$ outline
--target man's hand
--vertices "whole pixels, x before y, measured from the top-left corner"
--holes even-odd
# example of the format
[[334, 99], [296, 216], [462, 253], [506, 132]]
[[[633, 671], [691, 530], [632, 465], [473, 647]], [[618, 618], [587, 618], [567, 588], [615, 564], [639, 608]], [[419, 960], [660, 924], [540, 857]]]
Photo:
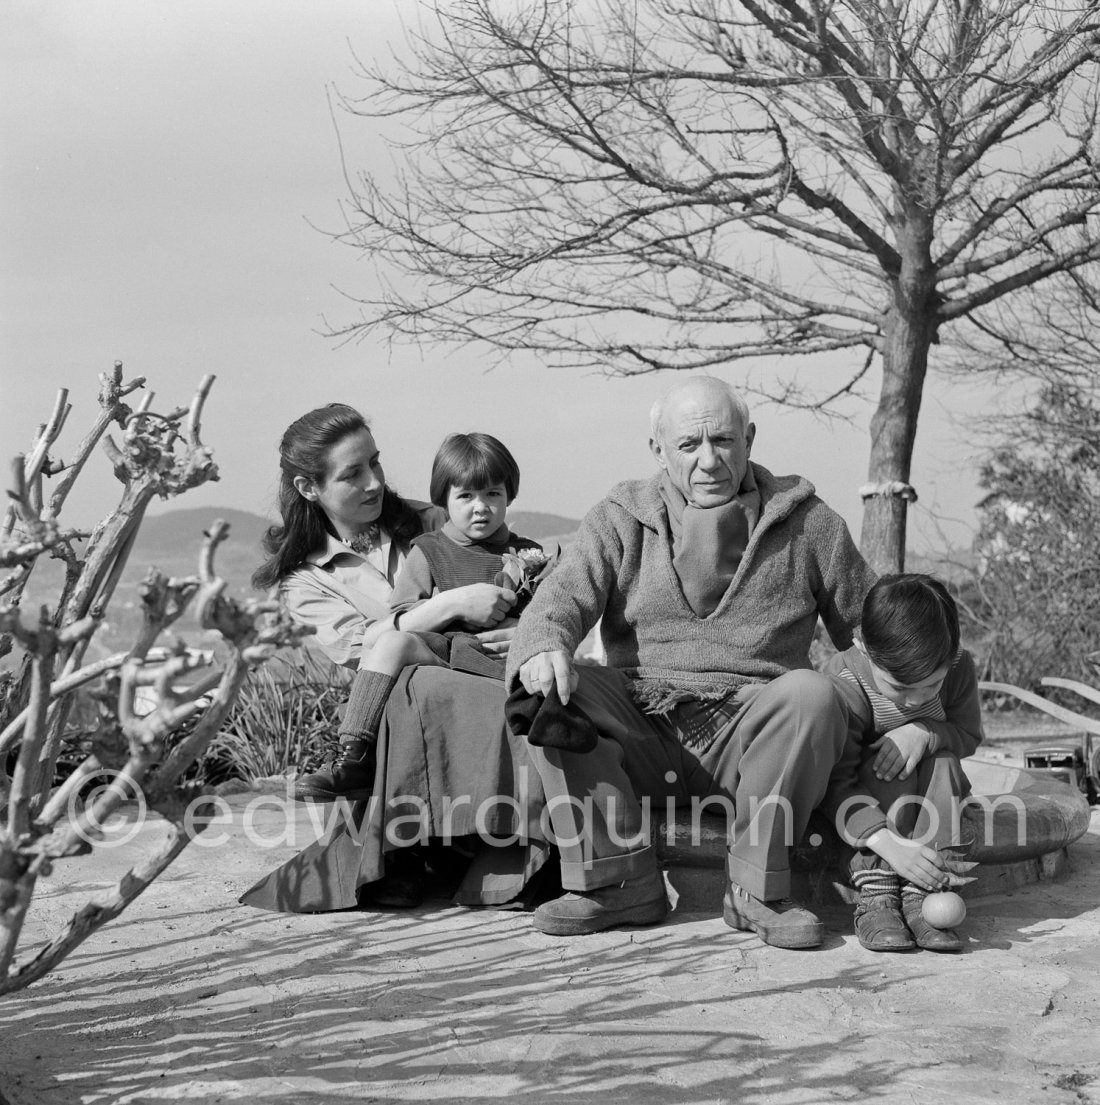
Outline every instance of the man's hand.
[[907, 779], [930, 748], [932, 735], [927, 729], [916, 723], [909, 723], [891, 731], [870, 745], [871, 750], [876, 752], [872, 767], [877, 778], [884, 781], [891, 781], [896, 777], [902, 780]]
[[566, 704], [578, 680], [571, 657], [565, 651], [555, 650], [537, 654], [525, 662], [520, 668], [518, 674], [519, 680], [528, 694], [544, 696], [556, 682], [559, 699], [562, 704]]
[[901, 878], [927, 891], [936, 891], [952, 884], [952, 877], [946, 868], [943, 856], [933, 848], [902, 837], [886, 829], [880, 829], [867, 839], [866, 845], [888, 863]]
[[518, 623], [518, 619], [512, 618], [507, 618], [497, 628], [478, 632], [476, 636], [483, 650], [488, 654], [502, 657], [507, 655]]

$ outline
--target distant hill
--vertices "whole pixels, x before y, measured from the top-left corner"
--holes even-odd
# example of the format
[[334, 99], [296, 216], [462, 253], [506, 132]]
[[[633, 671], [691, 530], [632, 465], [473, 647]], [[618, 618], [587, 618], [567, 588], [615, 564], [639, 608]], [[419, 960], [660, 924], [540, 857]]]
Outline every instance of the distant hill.
[[129, 577], [136, 571], [139, 579], [153, 564], [170, 577], [195, 574], [204, 534], [218, 518], [222, 519], [230, 525], [229, 535], [216, 552], [215, 563], [219, 574], [228, 580], [232, 590], [249, 589], [249, 578], [264, 556], [261, 544], [262, 535], [271, 522], [258, 514], [226, 508], [205, 507], [173, 510], [145, 518], [130, 558]]
[[540, 541], [546, 538], [562, 538], [572, 535], [578, 528], [580, 524], [579, 520], [548, 513], [525, 511], [508, 511], [508, 521], [511, 529], [517, 534]]
[[[226, 574], [226, 578], [244, 582], [263, 556], [260, 539], [271, 521], [255, 513], [227, 508], [205, 507], [172, 510], [155, 516], [147, 516], [131, 559], [133, 563], [155, 563], [170, 575], [192, 574], [204, 532], [216, 518], [222, 518], [230, 524], [230, 533], [219, 554], [219, 563], [248, 565], [246, 572]], [[578, 519], [545, 512], [516, 510], [508, 512], [509, 525], [517, 533], [537, 540], [570, 538], [580, 526]], [[930, 555], [908, 552], [906, 558], [908, 570], [930, 572], [955, 583], [974, 568], [975, 556], [970, 549], [956, 548]]]
[[250, 512], [227, 508], [206, 507], [177, 509], [154, 515], [147, 515], [140, 530], [137, 548], [170, 549], [197, 540], [201, 542], [204, 531], [218, 518], [225, 520], [231, 527], [229, 540], [259, 548], [261, 535], [271, 523], [268, 519]]
[[[264, 558], [261, 539], [271, 520], [252, 512], [214, 507], [174, 509], [145, 518], [110, 607], [106, 622], [97, 632], [92, 651], [93, 658], [128, 648], [141, 617], [138, 589], [151, 567], [170, 577], [196, 576], [204, 534], [219, 517], [230, 524], [229, 535], [216, 552], [215, 565], [218, 574], [227, 581], [227, 594], [240, 599], [258, 596], [249, 583], [252, 573]], [[580, 524], [577, 520], [558, 515], [531, 511], [517, 511], [508, 519], [517, 533], [539, 540], [555, 538], [565, 543]], [[43, 558], [36, 567], [23, 598], [23, 608], [30, 610], [43, 603], [53, 608], [62, 570], [59, 562]], [[202, 632], [189, 613], [174, 626], [171, 633], [193, 644], [211, 647], [216, 639]]]
[[[193, 574], [204, 533], [218, 517], [230, 524], [229, 536], [219, 549], [217, 560], [219, 572], [234, 583], [243, 585], [263, 556], [261, 540], [271, 521], [259, 515], [234, 509], [210, 507], [173, 510], [145, 518], [130, 560], [132, 564], [154, 564], [169, 575]], [[580, 525], [578, 520], [550, 513], [530, 511], [513, 511], [508, 516], [510, 526], [517, 533], [538, 540], [569, 537]], [[243, 572], [230, 570], [229, 566], [247, 568]]]
[[[145, 518], [107, 613], [107, 618], [93, 639], [91, 659], [126, 649], [132, 642], [141, 618], [139, 587], [152, 567], [169, 577], [196, 576], [204, 533], [218, 517], [230, 523], [229, 535], [216, 552], [215, 569], [227, 582], [227, 593], [237, 599], [256, 596], [250, 585], [250, 576], [262, 559], [261, 535], [270, 523], [259, 515], [232, 509], [211, 507], [174, 510]], [[39, 604], [55, 607], [62, 569], [58, 561], [40, 557], [22, 599], [24, 609], [35, 609]], [[168, 632], [193, 644], [211, 647], [216, 639], [200, 630], [190, 611]]]

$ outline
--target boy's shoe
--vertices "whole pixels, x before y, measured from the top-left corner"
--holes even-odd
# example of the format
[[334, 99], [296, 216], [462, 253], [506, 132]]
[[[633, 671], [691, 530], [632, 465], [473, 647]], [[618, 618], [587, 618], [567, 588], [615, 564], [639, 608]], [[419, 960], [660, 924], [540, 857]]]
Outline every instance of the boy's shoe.
[[723, 919], [730, 928], [755, 931], [767, 945], [786, 949], [803, 949], [819, 946], [823, 941], [824, 926], [817, 916], [789, 898], [767, 901], [757, 899], [735, 884], [729, 882], [723, 901]]
[[962, 949], [963, 941], [954, 929], [939, 929], [931, 925], [924, 917], [922, 911], [923, 895], [913, 894], [903, 894], [902, 907], [904, 919], [913, 938], [919, 947], [937, 952], [956, 952]]
[[663, 877], [658, 869], [650, 873], [616, 884], [585, 891], [569, 892], [538, 907], [533, 913], [533, 924], [538, 931], [556, 936], [586, 935], [622, 925], [651, 925], [663, 921], [668, 913], [668, 901]]
[[352, 800], [366, 800], [372, 796], [376, 766], [376, 746], [373, 740], [357, 739], [342, 745], [339, 753], [333, 761], [317, 772], [299, 777], [296, 781], [293, 793], [294, 799], [302, 801], [335, 801], [341, 798]]
[[877, 952], [898, 952], [911, 950], [915, 947], [913, 938], [902, 915], [901, 906], [897, 895], [880, 893], [876, 894], [861, 893], [854, 917], [855, 934], [864, 948]]

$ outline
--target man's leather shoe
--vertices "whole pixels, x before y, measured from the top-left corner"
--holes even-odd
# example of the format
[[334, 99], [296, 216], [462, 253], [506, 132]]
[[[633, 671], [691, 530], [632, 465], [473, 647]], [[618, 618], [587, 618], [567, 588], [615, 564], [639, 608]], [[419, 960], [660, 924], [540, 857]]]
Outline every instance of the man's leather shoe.
[[963, 941], [955, 930], [934, 928], [924, 917], [921, 909], [924, 897], [912, 894], [904, 894], [902, 907], [905, 921], [912, 936], [918, 946], [924, 949], [939, 952], [956, 952], [962, 949]]
[[723, 920], [732, 928], [744, 931], [753, 930], [770, 946], [787, 949], [801, 949], [815, 947], [822, 943], [824, 931], [823, 923], [812, 913], [788, 898], [765, 902], [750, 895], [739, 886], [731, 883], [728, 887], [723, 902]]
[[318, 772], [302, 776], [295, 783], [293, 795], [296, 800], [318, 802], [335, 801], [341, 798], [352, 800], [366, 800], [372, 796], [376, 766], [376, 745], [374, 740], [356, 739], [342, 745], [336, 758]]
[[585, 935], [624, 925], [650, 925], [663, 921], [669, 912], [664, 880], [659, 870], [621, 883], [586, 891], [567, 893], [538, 907], [533, 914], [533, 926], [543, 933], [560, 936]]
[[914, 942], [901, 911], [900, 904], [895, 896], [890, 894], [862, 894], [855, 912], [855, 932], [861, 945], [868, 950], [879, 952], [899, 952], [913, 950]]

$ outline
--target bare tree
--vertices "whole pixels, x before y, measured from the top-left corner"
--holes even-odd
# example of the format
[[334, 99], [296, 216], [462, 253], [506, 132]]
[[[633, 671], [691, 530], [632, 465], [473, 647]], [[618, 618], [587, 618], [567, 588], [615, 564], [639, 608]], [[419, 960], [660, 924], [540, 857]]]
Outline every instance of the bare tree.
[[[953, 345], [956, 363], [964, 367], [978, 359], [988, 372], [1006, 374], [1022, 373], [1048, 386], [1078, 388], [1089, 394], [1094, 391], [1100, 356], [1100, 268], [1094, 264], [1058, 273], [1040, 283], [1026, 288], [985, 310]], [[992, 431], [1004, 436], [1006, 412], [991, 410]], [[1020, 404], [1015, 402], [1012, 410], [1019, 410]]]
[[409, 56], [396, 65], [364, 67], [369, 93], [341, 104], [391, 136], [398, 172], [351, 175], [345, 240], [369, 253], [377, 269], [376, 291], [360, 298], [360, 318], [331, 332], [351, 338], [376, 329], [414, 340], [487, 343], [502, 354], [531, 349], [553, 364], [594, 365], [621, 375], [664, 369], [707, 369], [750, 358], [743, 387], [780, 402], [822, 409], [863, 384], [877, 364], [883, 378], [872, 429], [861, 548], [880, 570], [903, 564], [911, 460], [930, 352], [947, 324], [980, 325], [983, 313], [1020, 292], [1100, 260], [1100, 179], [1096, 163], [1100, 17], [1096, 2], [1025, 0], [530, 0], [439, 0], [430, 29], [410, 37]]

